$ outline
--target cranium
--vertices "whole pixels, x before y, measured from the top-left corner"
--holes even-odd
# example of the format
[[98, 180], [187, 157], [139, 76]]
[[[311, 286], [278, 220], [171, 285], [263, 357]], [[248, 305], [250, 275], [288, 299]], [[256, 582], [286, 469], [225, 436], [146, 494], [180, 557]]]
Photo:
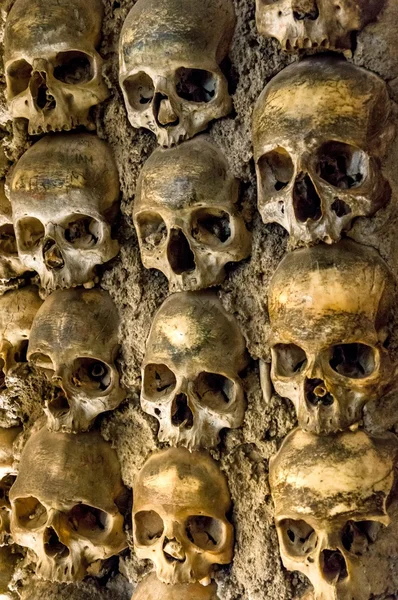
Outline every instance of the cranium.
[[235, 207], [238, 197], [238, 182], [229, 172], [228, 163], [219, 149], [206, 138], [201, 137], [169, 150], [157, 149], [146, 162], [139, 178], [134, 206], [134, 222], [137, 230], [143, 264], [148, 268], [158, 268], [167, 276], [171, 290], [191, 290], [204, 288], [221, 283], [225, 276], [225, 266], [228, 262], [241, 260], [248, 257], [251, 247], [251, 237]]
[[5, 194], [4, 187], [4, 182], [0, 180], [0, 289], [5, 291], [22, 279], [22, 276], [27, 270], [20, 260], [18, 254], [12, 215], [11, 205]]
[[285, 51], [297, 51], [310, 48], [351, 49], [353, 40], [352, 34], [359, 31], [369, 23], [375, 19], [385, 4], [384, 0], [256, 0], [256, 23], [260, 34], [278, 39]]
[[234, 318], [226, 313], [216, 295], [205, 292], [198, 293], [186, 292], [168, 297], [155, 316], [147, 343], [142, 373], [141, 405], [144, 411], [156, 417], [160, 423], [159, 436], [160, 441], [183, 445], [189, 448], [217, 446], [220, 432], [223, 427], [236, 428], [242, 424], [245, 408], [244, 393], [239, 374], [246, 365], [245, 342]]
[[391, 121], [391, 105], [385, 83], [376, 75], [336, 57], [313, 57], [291, 65], [276, 76], [265, 88], [256, 103], [253, 119], [253, 139], [258, 185], [258, 206], [264, 223], [277, 222], [287, 230], [295, 242], [311, 243], [320, 240], [331, 243], [340, 239], [342, 231], [350, 227], [355, 217], [372, 215], [389, 200], [391, 191], [381, 172], [380, 163], [393, 133]]
[[293, 401], [301, 428], [319, 433], [327, 433], [344, 429], [360, 421], [365, 403], [381, 397], [394, 377], [393, 367], [386, 347], [390, 310], [394, 301], [394, 282], [386, 265], [375, 250], [347, 240], [331, 247], [321, 244], [310, 249], [301, 249], [287, 255], [280, 264], [270, 284], [268, 303], [271, 324], [272, 378], [277, 393]]
[[44, 372], [55, 387], [53, 397], [46, 401], [45, 411], [50, 429], [66, 431], [83, 431], [88, 429], [98, 414], [116, 408], [126, 396], [119, 383], [119, 375], [115, 362], [119, 349], [118, 340], [119, 320], [116, 308], [107, 292], [98, 289], [88, 290], [80, 289], [59, 290], [48, 297], [37, 314], [32, 327], [28, 351], [28, 360]]
[[43, 287], [48, 290], [58, 287], [69, 287], [91, 283], [95, 277], [95, 267], [112, 259], [118, 252], [118, 243], [111, 238], [111, 223], [117, 210], [119, 190], [117, 169], [108, 146], [97, 137], [89, 134], [61, 134], [44, 137], [28, 150], [17, 163], [10, 178], [8, 191], [13, 211], [18, 252], [21, 260], [25, 266], [38, 272]]
[[131, 600], [218, 600], [217, 593], [217, 589], [215, 583], [205, 587], [198, 583], [192, 584], [182, 584], [168, 585], [158, 580], [155, 574], [150, 574], [138, 585], [133, 595]]
[[230, 499], [226, 481], [216, 463], [204, 452], [191, 452], [182, 448], [172, 448], [160, 452], [150, 457], [138, 475], [134, 485], [133, 530], [136, 555], [142, 559], [150, 559], [155, 564], [157, 576], [162, 582], [172, 584], [201, 582], [205, 585], [209, 584], [213, 564], [227, 564], [232, 561], [233, 543], [233, 528], [226, 516], [230, 508]]
[[[0, 551], [2, 546], [8, 542], [9, 538], [10, 506], [8, 496], [9, 490], [15, 479], [16, 473], [14, 465], [14, 450], [13, 446], [17, 436], [21, 433], [22, 429], [18, 427], [14, 427], [8, 429], [0, 428]], [[0, 559], [0, 599], [1, 597], [2, 581], [1, 564]]]
[[21, 117], [29, 120], [29, 133], [34, 134], [50, 131], [69, 130], [80, 125], [90, 125], [89, 109], [107, 98], [109, 92], [102, 78], [102, 60], [96, 49], [99, 43], [103, 9], [101, 0], [92, 0], [88, 3], [83, 0], [17, 0], [7, 18], [4, 43], [4, 59], [7, 89], [7, 97], [9, 109], [13, 118]]
[[17, 562], [19, 557], [21, 558], [18, 554], [14, 553], [13, 548], [9, 546], [0, 547], [0, 600], [11, 600], [16, 597], [11, 593], [9, 589], [9, 585], [12, 579]]
[[235, 18], [232, 0], [205, 0], [201, 2], [194, 0], [185, 0], [182, 6], [181, 0], [138, 0], [130, 11], [122, 30], [119, 49], [120, 63], [120, 81], [130, 122], [135, 128], [144, 127], [156, 133], [159, 144], [169, 146], [191, 137], [205, 129], [210, 121], [227, 115], [232, 107], [227, 81], [219, 66], [227, 53], [234, 29]]
[[387, 501], [394, 484], [394, 464], [397, 454], [397, 438], [391, 434], [372, 439], [363, 432], [346, 432], [328, 437], [320, 437], [297, 429], [287, 436], [279, 452], [270, 463], [270, 484], [275, 507], [275, 518], [283, 564], [288, 570], [299, 571], [308, 577], [314, 587], [315, 600], [370, 600], [372, 574], [362, 567], [363, 557], [375, 541], [382, 525], [387, 526], [390, 521], [387, 511]]
[[84, 578], [94, 562], [106, 559], [117, 554], [128, 546], [123, 529], [124, 519], [120, 509], [125, 501], [126, 490], [123, 486], [116, 454], [98, 433], [80, 434], [54, 433], [44, 428], [31, 436], [22, 453], [18, 476], [10, 491], [10, 498], [12, 506], [11, 531], [15, 542], [33, 551], [37, 559], [36, 573], [40, 578], [62, 582], [78, 581]]

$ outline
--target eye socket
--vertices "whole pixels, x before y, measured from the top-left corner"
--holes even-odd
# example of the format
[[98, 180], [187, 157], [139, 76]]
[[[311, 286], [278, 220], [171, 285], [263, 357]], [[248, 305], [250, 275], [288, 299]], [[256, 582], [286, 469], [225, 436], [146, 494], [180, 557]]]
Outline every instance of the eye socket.
[[220, 520], [206, 516], [196, 515], [188, 518], [185, 525], [187, 537], [193, 544], [205, 551], [213, 551], [217, 549], [223, 541], [224, 535], [224, 525]]
[[17, 96], [23, 92], [28, 88], [32, 72], [32, 66], [28, 62], [23, 59], [11, 63], [7, 70], [7, 74], [9, 79], [8, 84], [8, 92], [10, 97], [13, 98]]
[[214, 410], [218, 410], [220, 411], [227, 408], [228, 404], [234, 399], [235, 393], [235, 383], [223, 375], [214, 373], [203, 372], [199, 374], [194, 383], [194, 391], [198, 397], [200, 403]]
[[275, 370], [276, 374], [285, 377], [293, 377], [302, 372], [307, 364], [307, 359], [305, 351], [295, 344], [277, 344], [273, 347], [273, 351], [275, 354], [275, 362], [276, 360]]
[[134, 111], [145, 111], [152, 102], [155, 92], [154, 85], [151, 77], [144, 72], [141, 71], [125, 79], [122, 84], [130, 106]]
[[199, 209], [193, 216], [191, 234], [197, 242], [209, 245], [224, 243], [230, 239], [231, 235], [230, 217], [229, 214], [221, 210]]
[[376, 540], [382, 527], [382, 523], [375, 521], [348, 521], [342, 531], [341, 537], [344, 548], [349, 552], [357, 556], [361, 556], [367, 552], [370, 545], [374, 543]]
[[279, 522], [279, 529], [282, 536], [283, 543], [287, 553], [294, 558], [299, 558], [311, 554], [317, 546], [318, 540], [315, 530], [307, 523], [303, 520], [285, 519]]
[[135, 525], [135, 534], [137, 543], [143, 546], [149, 546], [154, 544], [162, 536], [164, 529], [163, 521], [159, 514], [154, 511], [141, 511], [134, 515]]
[[31, 217], [27, 217], [19, 220], [16, 225], [19, 249], [27, 252], [31, 251], [38, 246], [45, 234], [45, 230], [43, 224], [37, 218]]
[[42, 527], [47, 523], [48, 517], [46, 508], [41, 504], [39, 500], [34, 497], [28, 497], [26, 498], [20, 498], [15, 500], [14, 505], [16, 518], [21, 528], [25, 529], [34, 530]]
[[96, 537], [107, 529], [109, 516], [106, 512], [84, 504], [78, 504], [68, 513], [68, 521], [75, 532], [84, 538], [91, 539]]
[[362, 379], [371, 375], [375, 369], [375, 358], [374, 349], [369, 346], [360, 343], [342, 344], [331, 347], [331, 357], [329, 363], [333, 370], [340, 375], [352, 379]]
[[83, 249], [88, 249], [96, 245], [101, 235], [101, 225], [96, 219], [83, 215], [72, 215], [69, 220], [65, 225], [64, 234], [65, 240], [76, 248]]
[[145, 366], [143, 382], [143, 390], [146, 397], [154, 401], [161, 399], [173, 392], [176, 386], [176, 378], [173, 372], [164, 364], [149, 364]]
[[77, 51], [67, 51], [59, 53], [56, 57], [54, 71], [54, 76], [57, 80], [70, 85], [76, 85], [86, 83], [92, 80], [94, 76], [94, 68], [93, 59], [88, 55], [83, 52]]
[[[2, 508], [7, 507], [9, 508], [9, 501], [8, 497], [9, 491], [16, 480], [16, 476], [12, 475], [6, 475], [0, 482], [0, 514]], [[1, 515], [0, 517], [0, 524], [1, 522]]]
[[189, 69], [181, 67], [176, 73], [176, 91], [179, 97], [190, 102], [199, 103], [208, 103], [212, 101], [216, 95], [217, 89], [217, 79], [212, 72], [199, 69]]
[[141, 213], [136, 217], [137, 225], [141, 239], [143, 245], [147, 251], [150, 251], [165, 243], [167, 238], [167, 226], [163, 219], [158, 213], [147, 212], [145, 213]]
[[71, 382], [77, 388], [84, 389], [86, 393], [104, 392], [111, 386], [112, 376], [111, 370], [108, 365], [101, 361], [90, 358], [76, 358], [73, 364]]
[[5, 224], [0, 227], [0, 254], [6, 256], [15, 256], [18, 254], [15, 234], [14, 227], [10, 224]]
[[273, 150], [261, 156], [257, 163], [258, 172], [261, 180], [262, 190], [264, 195], [275, 195], [275, 192], [278, 192], [282, 190], [292, 181], [294, 174], [294, 167], [293, 162], [288, 152], [283, 147], [278, 147]]
[[335, 187], [342, 190], [346, 190], [358, 187], [362, 184], [367, 174], [367, 170], [368, 160], [365, 152], [351, 145], [335, 141], [331, 141], [322, 145], [318, 152], [317, 165], [316, 167], [317, 173], [323, 180]]

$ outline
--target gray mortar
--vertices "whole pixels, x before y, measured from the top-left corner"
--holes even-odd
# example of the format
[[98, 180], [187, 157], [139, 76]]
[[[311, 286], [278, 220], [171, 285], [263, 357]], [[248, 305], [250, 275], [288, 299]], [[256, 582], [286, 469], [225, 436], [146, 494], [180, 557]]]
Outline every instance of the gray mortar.
[[[278, 42], [263, 39], [256, 33], [254, 0], [236, 0], [237, 26], [226, 69], [233, 90], [234, 114], [211, 125], [210, 134], [225, 152], [235, 175], [242, 180], [241, 207], [249, 228], [253, 231], [253, 249], [251, 259], [230, 268], [227, 280], [218, 291], [225, 306], [239, 321], [253, 359], [244, 376], [248, 405], [244, 424], [240, 430], [224, 432], [219, 448], [213, 454], [227, 475], [234, 506], [233, 517], [236, 534], [235, 558], [232, 565], [216, 572], [220, 600], [287, 600], [301, 594], [305, 587], [304, 577], [284, 571], [280, 561], [268, 480], [268, 462], [296, 421], [292, 403], [275, 395], [266, 403], [260, 390], [258, 358], [269, 362], [267, 302], [266, 297], [269, 280], [288, 247], [287, 233], [277, 225], [263, 225], [256, 209], [256, 185], [250, 133], [252, 108], [265, 83], [294, 59], [281, 52]], [[122, 348], [120, 362], [122, 381], [128, 392], [128, 398], [119, 409], [98, 419], [102, 434], [117, 450], [125, 484], [131, 488], [136, 474], [149, 454], [158, 449], [156, 421], [142, 412], [139, 405], [140, 367], [152, 317], [168, 293], [167, 282], [161, 273], [145, 270], [141, 264], [132, 217], [135, 186], [142, 165], [157, 145], [150, 132], [133, 130], [128, 123], [118, 83], [118, 36], [134, 0], [104, 0], [105, 12], [101, 53], [105, 59], [105, 78], [112, 91], [112, 97], [96, 110], [97, 132], [112, 145], [119, 171], [122, 194], [119, 234], [121, 252], [104, 273], [101, 284], [112, 296], [120, 312]], [[65, 586], [35, 581], [32, 575], [33, 566], [26, 557], [15, 574], [15, 589], [24, 600], [130, 600], [135, 584], [152, 567], [136, 559], [132, 548], [120, 558], [119, 569], [100, 580], [88, 579], [80, 584]], [[391, 0], [378, 21], [359, 35], [353, 62], [377, 73], [387, 81], [393, 99], [398, 102], [398, 62], [397, 39], [398, 5]], [[392, 202], [372, 219], [358, 219], [349, 235], [359, 242], [375, 246], [398, 276], [398, 168], [398, 149], [396, 140], [391, 147], [384, 169], [393, 191]], [[9, 380], [9, 388], [0, 400], [0, 426], [10, 426], [20, 417], [24, 425], [26, 438], [32, 425], [41, 414], [47, 387], [40, 375], [32, 373], [27, 378]], [[391, 510], [393, 522], [365, 558], [372, 576], [374, 597], [398, 599], [398, 509], [394, 499]], [[397, 392], [393, 390], [388, 396], [367, 406], [364, 422], [370, 431], [398, 430]], [[0, 106], [1, 137], [10, 161], [16, 161], [31, 143], [21, 122], [11, 123], [1, 93]], [[13, 0], [0, 0], [0, 9], [3, 20]], [[397, 357], [397, 334], [392, 337], [392, 352]], [[0, 71], [0, 91], [4, 92], [4, 74]], [[398, 109], [396, 105], [394, 117], [397, 121]]]

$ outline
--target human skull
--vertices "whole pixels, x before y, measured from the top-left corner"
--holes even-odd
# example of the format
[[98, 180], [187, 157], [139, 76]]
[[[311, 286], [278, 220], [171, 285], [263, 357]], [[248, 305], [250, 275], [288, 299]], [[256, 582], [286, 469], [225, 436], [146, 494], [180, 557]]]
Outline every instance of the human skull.
[[268, 305], [271, 327], [270, 341], [272, 356], [271, 377], [277, 392], [294, 403], [301, 428], [318, 433], [328, 433], [344, 429], [358, 422], [362, 417], [362, 410], [366, 402], [380, 398], [394, 378], [393, 368], [386, 345], [388, 341], [388, 324], [394, 299], [394, 282], [387, 266], [375, 250], [346, 239], [331, 247], [321, 244], [309, 249], [301, 249], [287, 255], [282, 261], [272, 279], [269, 290]]
[[21, 117], [29, 120], [29, 133], [33, 135], [50, 131], [68, 130], [81, 125], [90, 125], [89, 109], [107, 98], [109, 94], [108, 90], [102, 78], [102, 60], [95, 48], [99, 45], [103, 10], [101, 0], [92, 0], [88, 3], [82, 0], [17, 0], [7, 17], [4, 42], [4, 60], [7, 90], [8, 107], [13, 118]]
[[205, 292], [182, 292], [168, 297], [155, 316], [147, 342], [142, 371], [141, 405], [144, 411], [159, 419], [159, 440], [174, 445], [183, 445], [190, 449], [200, 447], [215, 447], [219, 442], [219, 432], [223, 427], [236, 428], [242, 424], [245, 410], [244, 390], [239, 374], [247, 364], [244, 339], [234, 318], [226, 313], [216, 295]]
[[105, 263], [117, 255], [119, 247], [117, 241], [111, 238], [111, 224], [118, 207], [119, 186], [117, 169], [108, 146], [96, 136], [88, 134], [60, 134], [44, 137], [27, 151], [16, 165], [10, 177], [8, 191], [13, 213], [18, 251], [21, 260], [25, 266], [38, 272], [43, 288], [51, 290], [57, 287], [69, 287], [92, 283], [95, 278], [95, 266]]
[[311, 48], [350, 50], [353, 44], [352, 34], [359, 31], [369, 23], [374, 21], [385, 4], [385, 0], [256, 0], [256, 21], [258, 30], [260, 34], [278, 39], [284, 50], [297, 52]]
[[18, 559], [22, 557], [13, 551], [15, 550], [10, 546], [0, 547], [0, 600], [12, 600], [16, 597], [9, 589], [9, 585], [11, 582]]
[[54, 386], [53, 396], [46, 401], [45, 411], [50, 429], [66, 431], [86, 431], [99, 413], [115, 409], [126, 396], [120, 385], [118, 371], [115, 362], [118, 352], [119, 319], [116, 308], [107, 292], [99, 289], [87, 290], [79, 289], [59, 290], [48, 297], [39, 311], [33, 323], [27, 355], [30, 362], [45, 373]]
[[[15, 479], [16, 473], [14, 465], [14, 443], [21, 432], [23, 428], [17, 427], [11, 428], [0, 428], [0, 551], [2, 546], [6, 544], [9, 540], [10, 509], [9, 498], [8, 499], [9, 490]], [[1, 597], [2, 581], [1, 564], [0, 559], [0, 599]]]
[[119, 46], [120, 68], [120, 82], [130, 123], [134, 127], [143, 127], [154, 132], [160, 145], [169, 146], [191, 137], [205, 129], [210, 121], [227, 115], [233, 106], [228, 91], [228, 83], [219, 66], [227, 54], [235, 26], [234, 8], [231, 0], [185, 0], [182, 6], [181, 0], [137, 0], [123, 25]]
[[342, 232], [350, 227], [355, 217], [372, 215], [390, 199], [391, 189], [382, 174], [380, 164], [394, 131], [391, 119], [391, 106], [385, 82], [374, 74], [336, 57], [312, 57], [290, 66], [277, 75], [265, 88], [256, 103], [253, 118], [253, 139], [258, 191], [258, 207], [264, 223], [277, 222], [287, 230], [295, 243], [312, 243], [320, 240], [331, 243], [340, 239]]
[[131, 600], [219, 600], [217, 596], [217, 589], [214, 583], [206, 587], [198, 583], [190, 584], [182, 584], [168, 585], [158, 580], [155, 574], [150, 574], [144, 578], [142, 582], [137, 587], [133, 595]]
[[363, 557], [375, 542], [382, 525], [387, 526], [390, 521], [387, 511], [387, 502], [394, 483], [394, 466], [397, 456], [397, 438], [391, 434], [372, 439], [363, 431], [342, 433], [327, 437], [320, 437], [297, 429], [288, 435], [278, 453], [270, 462], [270, 487], [275, 506], [275, 519], [283, 565], [290, 571], [299, 571], [309, 578], [314, 588], [314, 600], [370, 600], [372, 575], [363, 568]]
[[123, 529], [124, 519], [120, 509], [126, 500], [126, 491], [121, 481], [120, 469], [115, 451], [96, 432], [73, 434], [51, 432], [44, 428], [31, 436], [22, 453], [18, 476], [10, 491], [10, 498], [12, 507], [11, 532], [16, 543], [33, 551], [37, 558], [36, 573], [40, 578], [61, 582], [79, 581], [87, 575], [92, 564], [118, 554], [128, 546]]
[[204, 585], [209, 585], [213, 564], [227, 564], [232, 561], [233, 547], [233, 528], [226, 515], [230, 509], [230, 496], [225, 478], [212, 458], [204, 452], [190, 452], [183, 448], [172, 448], [152, 455], [147, 461], [137, 477], [133, 489], [133, 531], [136, 554], [138, 558], [149, 559], [155, 564], [157, 577], [164, 583], [173, 584], [200, 582]]
[[170, 289], [174, 291], [200, 289], [221, 283], [225, 276], [225, 266], [228, 262], [241, 260], [249, 256], [251, 248], [251, 236], [236, 208], [238, 197], [238, 181], [230, 174], [228, 164], [220, 150], [205, 137], [201, 136], [176, 148], [167, 150], [157, 149], [146, 162], [139, 177], [134, 206], [134, 218], [144, 267], [160, 269], [169, 280]]

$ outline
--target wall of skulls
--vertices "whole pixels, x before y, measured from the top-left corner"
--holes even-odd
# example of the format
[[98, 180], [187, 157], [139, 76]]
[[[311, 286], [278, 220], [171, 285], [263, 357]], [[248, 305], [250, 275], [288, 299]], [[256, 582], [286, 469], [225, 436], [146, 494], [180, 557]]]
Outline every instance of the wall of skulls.
[[396, 489], [397, 429], [397, 229], [398, 157], [396, 131], [398, 91], [397, 8], [392, 0], [226, 0], [48, 0], [6, 0], [1, 3], [0, 208], [0, 599], [225, 600], [303, 599], [308, 600], [379, 600], [398, 597], [398, 513]]

